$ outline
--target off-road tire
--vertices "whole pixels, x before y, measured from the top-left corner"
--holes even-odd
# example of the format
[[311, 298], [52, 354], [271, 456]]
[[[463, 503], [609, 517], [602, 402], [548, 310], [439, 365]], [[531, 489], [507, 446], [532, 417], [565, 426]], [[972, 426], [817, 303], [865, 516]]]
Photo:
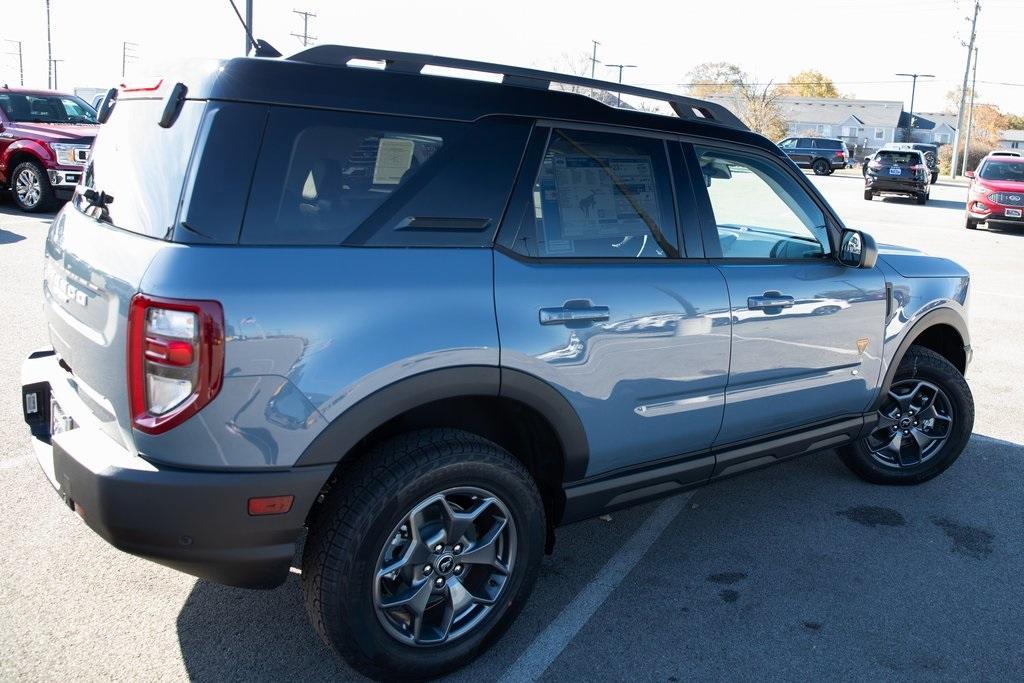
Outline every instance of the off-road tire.
[[849, 469], [866, 481], [878, 484], [912, 485], [927, 481], [943, 472], [955, 462], [967, 444], [972, 432], [974, 420], [974, 404], [971, 390], [959, 370], [945, 358], [932, 350], [912, 345], [902, 360], [893, 378], [893, 383], [909, 379], [919, 379], [939, 386], [949, 400], [953, 411], [953, 425], [947, 440], [933, 457], [919, 464], [897, 469], [880, 464], [869, 450], [867, 437], [839, 449], [839, 456]]
[[[387, 680], [431, 678], [462, 666], [488, 646], [504, 630], [524, 605], [537, 575], [545, 543], [545, 509], [534, 480], [522, 464], [498, 445], [468, 432], [454, 429], [432, 429], [412, 432], [387, 440], [366, 452], [357, 463], [341, 473], [319, 509], [312, 514], [302, 562], [302, 585], [308, 615], [317, 632], [347, 663], [366, 675]], [[473, 630], [454, 641], [424, 648], [402, 643], [389, 634], [379, 620], [372, 595], [377, 558], [396, 525], [417, 502], [441, 490], [462, 486], [480, 487], [494, 493], [507, 505], [518, 533], [515, 562], [499, 602]]]

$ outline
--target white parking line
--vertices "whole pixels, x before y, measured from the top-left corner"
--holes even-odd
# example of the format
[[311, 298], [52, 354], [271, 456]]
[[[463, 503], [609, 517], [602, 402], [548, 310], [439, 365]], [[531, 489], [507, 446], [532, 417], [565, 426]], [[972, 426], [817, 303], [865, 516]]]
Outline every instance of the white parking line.
[[693, 492], [674, 496], [661, 503], [633, 535], [606, 564], [600, 571], [513, 663], [501, 679], [499, 683], [518, 683], [537, 680], [562, 652], [614, 590], [642, 558], [671, 522], [678, 516], [692, 496]]

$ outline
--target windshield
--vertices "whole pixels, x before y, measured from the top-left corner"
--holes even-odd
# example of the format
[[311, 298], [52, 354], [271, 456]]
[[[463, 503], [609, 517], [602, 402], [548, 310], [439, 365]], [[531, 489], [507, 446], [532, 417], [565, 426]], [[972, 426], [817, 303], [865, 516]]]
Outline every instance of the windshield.
[[0, 93], [0, 107], [8, 119], [14, 122], [73, 124], [96, 124], [95, 111], [84, 101], [74, 96], [61, 95], [11, 93]]
[[1001, 161], [989, 161], [984, 164], [979, 173], [979, 177], [987, 180], [1024, 182], [1024, 163], [1019, 162]]

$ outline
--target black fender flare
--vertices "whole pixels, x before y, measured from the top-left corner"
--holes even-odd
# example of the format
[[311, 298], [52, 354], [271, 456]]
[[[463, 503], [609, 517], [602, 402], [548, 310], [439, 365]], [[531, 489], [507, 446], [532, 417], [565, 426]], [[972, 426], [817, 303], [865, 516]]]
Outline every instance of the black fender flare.
[[518, 401], [539, 413], [551, 424], [561, 444], [565, 458], [563, 479], [572, 482], [585, 476], [589, 457], [589, 449], [585, 431], [577, 413], [567, 399], [547, 382], [533, 375], [516, 370], [494, 366], [460, 366], [427, 371], [392, 383], [363, 398], [331, 422], [310, 444], [296, 462], [296, 467], [338, 463], [364, 438], [382, 425], [405, 412], [426, 404], [445, 399], [476, 396], [503, 397]]
[[872, 412], [881, 407], [887, 391], [900, 364], [909, 349], [920, 336], [929, 329], [937, 325], [947, 325], [953, 328], [959, 334], [962, 341], [968, 358], [970, 357], [970, 337], [966, 322], [958, 312], [948, 307], [943, 307], [928, 312], [910, 327], [899, 344], [880, 384], [879, 393], [871, 407]]

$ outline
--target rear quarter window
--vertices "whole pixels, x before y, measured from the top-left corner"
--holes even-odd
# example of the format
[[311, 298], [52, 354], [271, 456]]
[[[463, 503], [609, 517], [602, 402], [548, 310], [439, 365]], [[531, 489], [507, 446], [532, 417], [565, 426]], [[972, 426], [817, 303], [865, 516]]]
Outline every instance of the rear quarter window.
[[241, 238], [243, 244], [276, 245], [489, 246], [519, 165], [529, 125], [522, 121], [490, 121], [470, 123], [296, 109], [272, 108], [252, 185]]
[[842, 148], [842, 142], [837, 140], [819, 139], [814, 140], [814, 146], [818, 149], [841, 150]]

